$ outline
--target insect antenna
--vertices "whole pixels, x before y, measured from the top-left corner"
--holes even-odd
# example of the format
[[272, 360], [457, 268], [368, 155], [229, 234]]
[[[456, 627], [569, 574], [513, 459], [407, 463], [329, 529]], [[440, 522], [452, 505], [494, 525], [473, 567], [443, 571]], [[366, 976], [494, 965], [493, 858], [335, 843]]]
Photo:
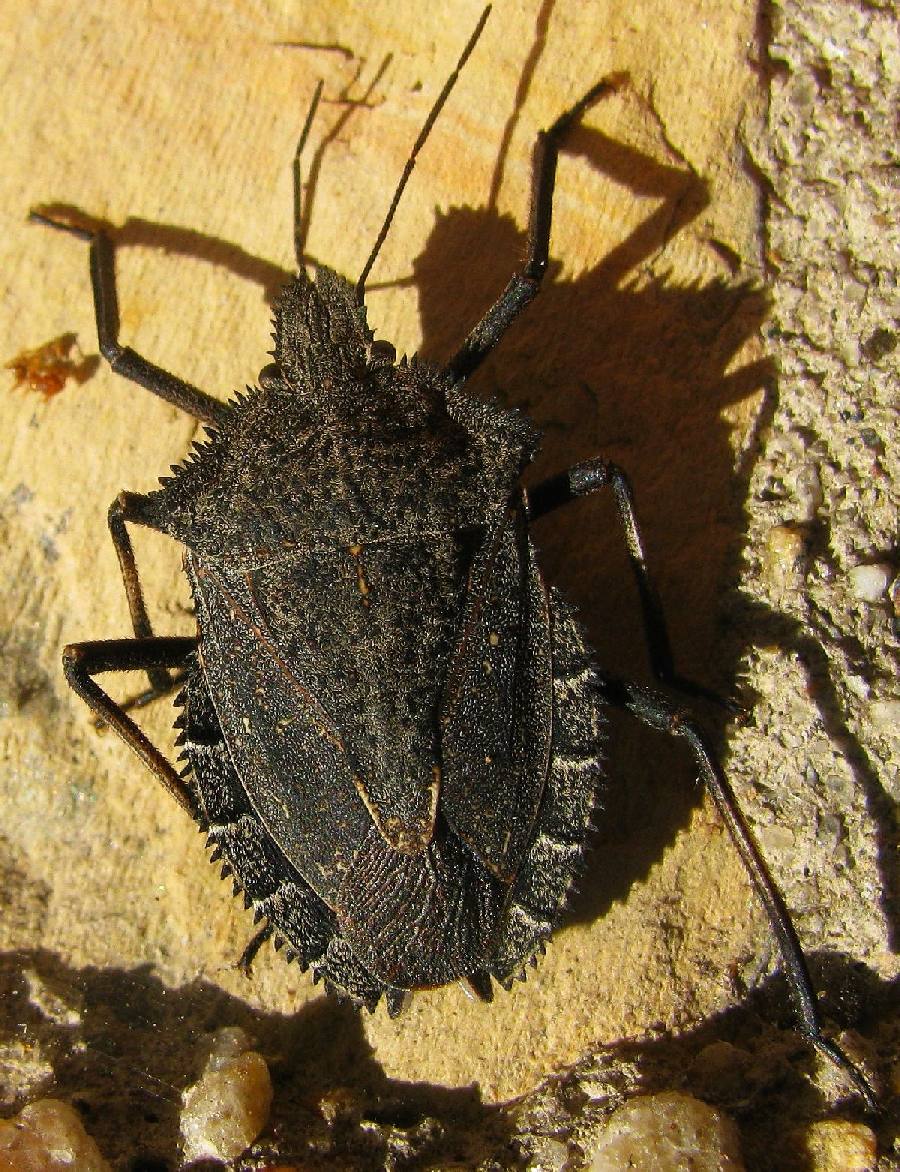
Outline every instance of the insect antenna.
[[454, 69], [445, 83], [425, 121], [405, 165], [386, 216], [372, 249], [355, 286], [355, 297], [359, 306], [364, 303], [365, 284], [388, 232], [398, 205], [414, 167], [417, 157], [467, 61], [479, 39], [491, 11], [490, 4], [484, 10]]
[[320, 79], [315, 89], [295, 151], [293, 162], [294, 239], [295, 253], [298, 265], [302, 269], [304, 262], [303, 258], [304, 232], [304, 211], [302, 195], [302, 181], [301, 158], [305, 146], [321, 99], [324, 82]]

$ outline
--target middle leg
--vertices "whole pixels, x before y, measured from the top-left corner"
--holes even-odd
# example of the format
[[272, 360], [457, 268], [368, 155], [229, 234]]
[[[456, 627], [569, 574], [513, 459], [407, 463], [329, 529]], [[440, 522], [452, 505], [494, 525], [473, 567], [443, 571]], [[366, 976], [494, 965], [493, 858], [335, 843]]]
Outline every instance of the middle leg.
[[[132, 542], [125, 523], [139, 524], [155, 528], [148, 520], [144, 511], [149, 503], [149, 496], [122, 491], [109, 507], [108, 522], [111, 536], [119, 562], [128, 603], [134, 635], [137, 640], [153, 639], [154, 634], [146, 607], [135, 558]], [[125, 708], [143, 705], [157, 696], [170, 691], [176, 682], [164, 664], [150, 662], [146, 669], [149, 682], [149, 691], [127, 702]]]

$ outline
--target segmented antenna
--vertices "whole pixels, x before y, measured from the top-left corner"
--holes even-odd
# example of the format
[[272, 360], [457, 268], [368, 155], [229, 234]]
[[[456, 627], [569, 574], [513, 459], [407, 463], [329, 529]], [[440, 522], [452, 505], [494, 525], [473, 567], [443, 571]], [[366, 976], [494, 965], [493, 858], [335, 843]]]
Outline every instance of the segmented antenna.
[[303, 210], [301, 158], [323, 91], [323, 81], [321, 79], [315, 89], [301, 134], [296, 147], [293, 163], [294, 237], [295, 254], [299, 268], [303, 269]]
[[459, 76], [480, 37], [491, 10], [491, 5], [487, 5], [483, 12], [453, 71], [447, 79], [415, 142], [396, 189], [388, 211], [375, 243], [359, 277], [355, 289], [356, 302], [362, 306], [364, 300], [365, 284], [388, 232], [397, 207], [415, 164], [416, 159]]

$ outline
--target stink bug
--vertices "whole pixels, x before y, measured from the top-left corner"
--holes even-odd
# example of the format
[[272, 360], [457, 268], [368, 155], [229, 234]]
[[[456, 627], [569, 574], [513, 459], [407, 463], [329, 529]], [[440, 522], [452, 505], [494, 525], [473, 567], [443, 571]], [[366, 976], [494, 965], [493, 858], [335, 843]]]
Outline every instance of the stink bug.
[[[495, 982], [507, 987], [544, 948], [575, 878], [603, 783], [598, 755], [606, 705], [617, 705], [689, 742], [705, 785], [736, 844], [777, 938], [803, 1033], [843, 1068], [870, 1103], [872, 1091], [848, 1058], [822, 1034], [806, 964], [786, 909], [704, 737], [681, 709], [655, 690], [612, 678], [595, 665], [571, 609], [543, 580], [530, 534], [531, 523], [582, 495], [612, 488], [639, 590], [654, 667], [659, 680], [702, 694], [674, 674], [662, 610], [646, 566], [629, 484], [619, 467], [598, 458], [561, 472], [526, 493], [519, 479], [538, 449], [539, 432], [523, 415], [471, 395], [465, 384], [539, 290], [547, 265], [558, 149], [566, 133], [619, 79], [600, 81], [536, 139], [526, 261], [445, 367], [401, 360], [367, 328], [364, 287], [418, 152], [487, 18], [486, 10], [418, 138], [383, 227], [355, 287], [324, 265], [308, 276], [298, 248], [299, 272], [276, 302], [274, 355], [251, 392], [221, 403], [119, 343], [113, 240], [36, 211], [34, 218], [88, 239], [100, 350], [115, 370], [207, 424], [208, 436], [154, 493], [120, 493], [108, 515], [132, 617], [135, 638], [70, 645], [63, 656], [71, 687], [132, 747], [201, 827], [263, 927], [245, 958], [271, 933], [330, 989], [372, 1009], [383, 997], [394, 1016], [410, 991], [459, 980], [488, 1000]], [[148, 526], [181, 542], [198, 618], [195, 638], [154, 636], [143, 598], [127, 524]], [[179, 773], [95, 681], [99, 673], [146, 671], [153, 694], [169, 689], [178, 671], [185, 770]], [[320, 86], [297, 155], [314, 116]]]

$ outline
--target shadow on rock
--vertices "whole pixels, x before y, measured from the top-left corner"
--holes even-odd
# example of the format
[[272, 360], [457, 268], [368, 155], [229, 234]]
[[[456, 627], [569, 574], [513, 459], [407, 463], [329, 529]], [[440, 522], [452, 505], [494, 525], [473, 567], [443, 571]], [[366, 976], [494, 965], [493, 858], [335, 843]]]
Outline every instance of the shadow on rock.
[[[745, 1002], [684, 1031], [639, 1042], [616, 1042], [600, 1047], [523, 1099], [516, 1115], [521, 1144], [534, 1131], [574, 1135], [581, 1151], [590, 1150], [590, 1138], [627, 1097], [678, 1091], [724, 1111], [737, 1124], [745, 1167], [761, 1172], [811, 1172], [822, 1164], [812, 1158], [804, 1140], [808, 1125], [827, 1119], [847, 1128], [861, 1123], [875, 1131], [881, 1154], [894, 1150], [900, 1118], [900, 1098], [891, 1091], [890, 1080], [898, 1043], [897, 982], [887, 982], [848, 956], [822, 953], [809, 957], [817, 985], [825, 990], [822, 1009], [832, 1037], [839, 1037], [874, 1080], [882, 1112], [873, 1119], [845, 1079], [796, 1032], [773, 1023], [791, 1018], [785, 984], [778, 976], [759, 986]], [[827, 1097], [810, 1078], [816, 1072]]]
[[[474, 1167], [489, 1159], [496, 1168], [522, 1168], [537, 1138], [551, 1134], [573, 1143], [629, 1096], [678, 1088], [728, 1112], [740, 1127], [748, 1168], [775, 1169], [773, 1144], [792, 1128], [830, 1114], [829, 1104], [807, 1077], [817, 1062], [809, 1046], [795, 1033], [772, 1023], [789, 1017], [784, 982], [773, 978], [739, 1006], [678, 1035], [661, 1034], [646, 1042], [603, 1045], [516, 1102], [498, 1105], [484, 1104], [477, 1087], [452, 1088], [388, 1080], [366, 1044], [358, 1011], [327, 998], [312, 1002], [293, 1015], [266, 1014], [204, 982], [168, 989], [146, 967], [130, 971], [69, 968], [52, 954], [37, 950], [0, 956], [0, 1047], [5, 1075], [3, 1108], [10, 1110], [29, 1099], [50, 1095], [73, 1103], [107, 1159], [128, 1172], [162, 1172], [179, 1167], [179, 1095], [201, 1072], [210, 1032], [227, 1025], [245, 1028], [269, 1064], [275, 1089], [270, 1123], [242, 1169], [297, 1161], [302, 1168], [407, 1169]], [[888, 1077], [897, 1048], [896, 988], [846, 956], [822, 954], [811, 959], [827, 1020], [869, 1070]], [[844, 1085], [843, 1118], [860, 1116], [860, 1105]], [[888, 1144], [896, 1120], [886, 1099], [881, 1139]]]
[[511, 1136], [501, 1108], [483, 1103], [477, 1087], [447, 1088], [389, 1080], [372, 1055], [357, 1010], [324, 996], [291, 1015], [267, 1014], [201, 980], [179, 988], [167, 988], [146, 966], [133, 970], [70, 969], [51, 953], [39, 950], [4, 954], [0, 960], [0, 1045], [6, 1076], [2, 1104], [8, 1111], [38, 1097], [53, 1096], [74, 1104], [107, 1159], [129, 1170], [178, 1167], [180, 1093], [200, 1075], [208, 1049], [208, 1034], [227, 1025], [243, 1027], [270, 1065], [275, 1098], [270, 1122], [259, 1145], [261, 1152], [275, 1149], [281, 1158], [302, 1157], [306, 1168], [348, 1165], [360, 1169], [385, 1167], [389, 1152], [397, 1167], [421, 1166], [401, 1159], [404, 1153], [424, 1165], [454, 1156], [473, 1166], [488, 1151], [503, 1151]]

